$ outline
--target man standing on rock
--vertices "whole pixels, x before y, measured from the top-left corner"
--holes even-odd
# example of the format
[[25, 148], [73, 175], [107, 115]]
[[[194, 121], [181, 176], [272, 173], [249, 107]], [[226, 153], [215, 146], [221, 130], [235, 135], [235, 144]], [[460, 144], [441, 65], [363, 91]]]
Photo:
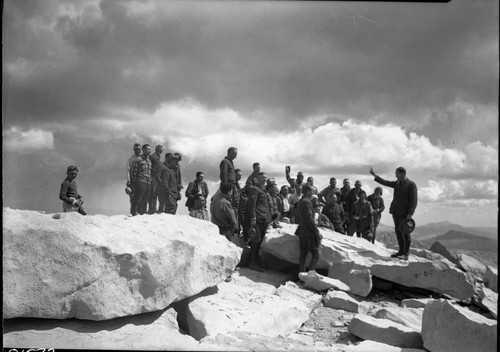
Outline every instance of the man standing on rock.
[[151, 185], [151, 163], [149, 156], [151, 152], [151, 148], [149, 144], [144, 144], [142, 147], [142, 155], [133, 162], [130, 174], [133, 191], [133, 195], [132, 216], [145, 214], [147, 210], [147, 206], [149, 198]]
[[77, 186], [75, 180], [77, 176], [78, 172], [78, 168], [74, 165], [70, 165], [67, 169], [67, 176], [61, 185], [61, 187], [59, 199], [63, 201], [62, 205], [64, 212], [71, 212], [75, 211], [83, 215], [87, 215], [82, 206], [83, 202], [83, 197], [78, 194]]
[[175, 215], [178, 205], [177, 203], [180, 198], [178, 176], [178, 164], [180, 160], [180, 155], [173, 154], [169, 156], [165, 154], [165, 162], [161, 166], [157, 178], [159, 185], [160, 211]]
[[259, 271], [264, 271], [262, 267], [258, 264], [258, 253], [263, 239], [266, 233], [269, 224], [271, 223], [272, 219], [269, 208], [267, 194], [265, 190], [267, 175], [262, 171], [257, 174], [255, 186], [249, 189], [247, 204], [246, 221], [249, 223], [248, 230], [250, 241], [250, 262], [249, 269]]
[[308, 252], [311, 252], [312, 256], [308, 270], [315, 270], [320, 257], [319, 249], [322, 238], [314, 219], [314, 215], [313, 206], [311, 201], [312, 193], [312, 187], [306, 183], [302, 188], [302, 192], [303, 196], [297, 205], [297, 211], [296, 215], [299, 225], [295, 233], [299, 238], [300, 247], [299, 268], [299, 272], [305, 272], [305, 263]]
[[128, 159], [127, 164], [127, 174], [126, 191], [129, 196], [130, 200], [130, 212], [133, 216], [134, 209], [133, 211], [133, 194], [134, 190], [132, 186], [130, 173], [133, 163], [141, 156], [142, 152], [141, 148], [141, 144], [137, 143], [135, 143], [133, 147], [134, 154]]
[[203, 172], [199, 171], [196, 173], [196, 177], [194, 181], [190, 182], [185, 193], [187, 200], [185, 204], [188, 208], [190, 216], [201, 219], [205, 220], [209, 220], [208, 215], [206, 208], [207, 198], [209, 194], [208, 186], [204, 180], [204, 176]]
[[158, 187], [157, 181], [156, 180], [156, 176], [158, 172], [159, 168], [161, 164], [161, 155], [163, 152], [164, 147], [161, 145], [156, 145], [154, 153], [150, 155], [151, 167], [151, 189], [149, 202], [148, 209], [148, 214], [153, 214], [157, 212]]
[[417, 206], [418, 196], [417, 187], [415, 183], [406, 177], [406, 170], [402, 167], [398, 167], [395, 171], [396, 181], [388, 181], [378, 176], [370, 166], [369, 173], [375, 177], [375, 181], [385, 186], [394, 188], [393, 200], [390, 206], [390, 213], [392, 214], [394, 222], [396, 235], [399, 247], [399, 251], [391, 255], [391, 257], [396, 257], [404, 260], [408, 260], [409, 252], [411, 241], [410, 233], [405, 231], [403, 233], [400, 229], [400, 225], [407, 220], [411, 220]]

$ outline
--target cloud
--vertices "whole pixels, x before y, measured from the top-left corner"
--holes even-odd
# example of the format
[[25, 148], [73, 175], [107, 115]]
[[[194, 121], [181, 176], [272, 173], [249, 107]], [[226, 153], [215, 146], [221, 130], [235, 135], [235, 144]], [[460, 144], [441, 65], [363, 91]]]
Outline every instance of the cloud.
[[38, 150], [54, 149], [54, 137], [52, 132], [34, 128], [24, 131], [16, 127], [12, 127], [3, 133], [3, 144], [8, 151], [16, 151], [22, 153], [27, 153]]
[[427, 185], [419, 188], [419, 197], [422, 201], [435, 202], [450, 202], [454, 204], [462, 204], [471, 203], [475, 204], [478, 200], [491, 201], [497, 199], [498, 195], [498, 182], [494, 180], [491, 180], [479, 182], [472, 182], [467, 180], [455, 181], [441, 181], [429, 180]]

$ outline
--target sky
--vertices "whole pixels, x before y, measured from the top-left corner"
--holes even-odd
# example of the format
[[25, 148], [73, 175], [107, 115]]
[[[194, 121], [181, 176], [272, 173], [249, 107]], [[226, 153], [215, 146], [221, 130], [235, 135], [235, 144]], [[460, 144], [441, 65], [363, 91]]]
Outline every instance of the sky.
[[[182, 153], [182, 179], [186, 189], [197, 171], [203, 171], [212, 195], [219, 185], [219, 164], [231, 146], [239, 148], [234, 167], [242, 169], [244, 183], [256, 161], [280, 186], [286, 184], [284, 168], [290, 164], [293, 177], [299, 171], [314, 178], [319, 190], [327, 186], [330, 178], [360, 180], [369, 195], [377, 186], [369, 172], [370, 166], [384, 179], [395, 180], [394, 169], [405, 166], [409, 178], [417, 183], [419, 199], [414, 218], [417, 224], [448, 221], [465, 226], [498, 226], [498, 188], [499, 4], [496, 0], [456, 0], [446, 3], [258, 1], [233, 1], [5, 0], [3, 11], [3, 88], [2, 92], [3, 164], [3, 207], [51, 212], [62, 212], [59, 190], [69, 164], [78, 165], [77, 185], [89, 214], [129, 214], [129, 200], [125, 192], [126, 164], [135, 142], [164, 145], [166, 151]], [[382, 215], [382, 224], [393, 225], [388, 211], [393, 189], [382, 187], [387, 210]], [[184, 194], [177, 213], [187, 214]]]

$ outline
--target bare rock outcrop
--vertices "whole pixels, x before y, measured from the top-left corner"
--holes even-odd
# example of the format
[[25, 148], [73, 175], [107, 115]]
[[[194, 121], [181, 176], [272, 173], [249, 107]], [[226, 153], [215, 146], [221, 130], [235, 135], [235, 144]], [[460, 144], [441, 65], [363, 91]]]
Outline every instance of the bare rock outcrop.
[[378, 319], [369, 315], [357, 314], [349, 324], [349, 332], [366, 340], [370, 340], [404, 348], [416, 348], [421, 349], [423, 346], [422, 338], [421, 334], [413, 329], [398, 323], [392, 321], [388, 319]]
[[487, 287], [493, 291], [498, 293], [498, 269], [487, 265], [486, 270], [484, 275], [484, 279], [486, 283], [486, 287]]
[[3, 331], [3, 347], [34, 346], [59, 349], [96, 350], [168, 350], [177, 351], [198, 349], [199, 342], [190, 336], [180, 333], [177, 321], [177, 313], [171, 307], [166, 310], [126, 317], [103, 321], [85, 321], [73, 319], [56, 320], [52, 319], [24, 319], [17, 322], [8, 324], [8, 329]]
[[480, 352], [497, 351], [497, 321], [485, 317], [466, 308], [450, 302], [446, 300], [441, 299], [429, 302], [424, 309], [422, 320], [422, 335], [424, 348], [432, 352]]
[[82, 216], [77, 213], [62, 213], [59, 219], [40, 212], [3, 208], [3, 318], [28, 317], [63, 319], [72, 317], [91, 320], [102, 320], [161, 310], [174, 302], [194, 295], [225, 280], [232, 272], [240, 260], [242, 250], [219, 235], [217, 227], [208, 222], [181, 215], [156, 214], [132, 217], [120, 216]]
[[[445, 294], [464, 300], [470, 299], [474, 293], [473, 284], [469, 276], [446, 259], [438, 260], [430, 260], [421, 256], [411, 255], [409, 261], [404, 261], [390, 257], [393, 251], [379, 245], [375, 245], [361, 238], [345, 236], [327, 229], [319, 229], [324, 238], [320, 249], [321, 255], [317, 268], [328, 269], [339, 264], [351, 270], [369, 269], [371, 275], [406, 286], [421, 288], [435, 292]], [[282, 228], [272, 230], [266, 235], [262, 244], [261, 250], [292, 263], [298, 263], [300, 251], [298, 238], [294, 233], [297, 225], [289, 224], [283, 224]], [[429, 251], [421, 250], [425, 253], [430, 253]]]
[[[182, 313], [186, 320], [184, 324], [190, 335], [199, 340], [208, 336], [235, 331], [241, 331], [250, 332], [270, 337], [285, 336], [298, 330], [301, 325], [309, 319], [310, 309], [301, 301], [294, 297], [282, 295], [282, 296], [270, 292], [268, 283], [263, 285], [261, 290], [259, 282], [255, 282], [250, 285], [244, 284], [253, 280], [240, 280], [236, 277], [240, 274], [235, 273], [233, 281], [220, 283], [217, 287], [210, 288], [184, 301], [177, 303], [175, 307], [177, 311]], [[253, 275], [254, 271], [246, 271], [247, 275]]]

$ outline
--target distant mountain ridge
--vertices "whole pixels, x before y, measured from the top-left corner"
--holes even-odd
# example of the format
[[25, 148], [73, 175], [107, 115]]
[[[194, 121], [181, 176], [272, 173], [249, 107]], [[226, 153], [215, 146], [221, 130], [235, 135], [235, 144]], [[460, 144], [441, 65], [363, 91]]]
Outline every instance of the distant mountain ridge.
[[498, 241], [498, 229], [493, 227], [467, 227], [446, 221], [443, 222], [431, 223], [419, 226], [418, 223], [411, 237], [423, 241], [427, 241], [446, 234], [450, 231], [455, 231], [458, 236], [459, 232], [461, 236], [471, 236], [482, 237]]

